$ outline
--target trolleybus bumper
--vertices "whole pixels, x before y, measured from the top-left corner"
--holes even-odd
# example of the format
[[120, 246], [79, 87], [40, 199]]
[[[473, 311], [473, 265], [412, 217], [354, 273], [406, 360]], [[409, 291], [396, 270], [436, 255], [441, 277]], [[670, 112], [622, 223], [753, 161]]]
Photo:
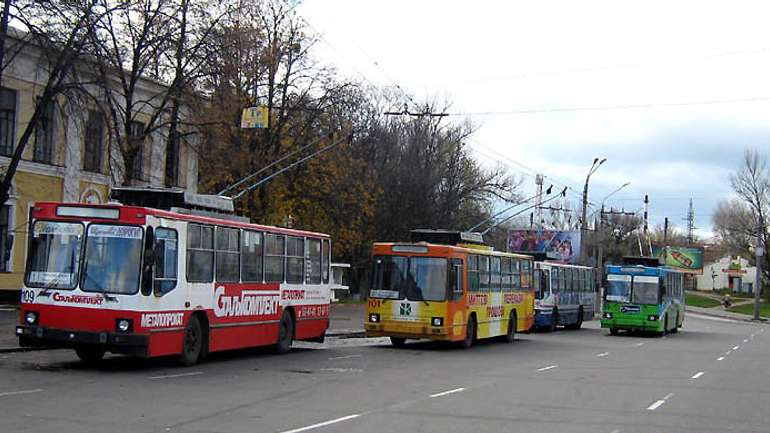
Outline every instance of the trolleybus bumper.
[[535, 310], [534, 326], [539, 327], [546, 327], [551, 325], [552, 317], [552, 308], [547, 310]]
[[447, 341], [451, 339], [449, 333], [451, 328], [447, 327], [419, 326], [419, 328], [409, 329], [402, 326], [394, 327], [395, 329], [388, 327], [383, 328], [381, 325], [365, 324], [365, 334], [367, 338], [382, 337], [397, 337], [409, 339], [426, 339]]
[[19, 338], [19, 344], [23, 347], [75, 348], [84, 345], [100, 346], [109, 352], [137, 356], [147, 356], [150, 336], [137, 334], [108, 332], [79, 331], [24, 325], [17, 325], [16, 334]]

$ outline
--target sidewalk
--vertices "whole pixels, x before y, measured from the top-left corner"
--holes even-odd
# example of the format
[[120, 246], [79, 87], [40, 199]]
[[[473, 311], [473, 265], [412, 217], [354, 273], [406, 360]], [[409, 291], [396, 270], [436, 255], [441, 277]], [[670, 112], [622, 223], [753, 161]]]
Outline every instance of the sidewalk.
[[18, 306], [12, 305], [0, 304], [0, 353], [10, 352], [24, 350], [18, 346], [18, 339], [15, 334], [15, 326], [18, 322], [19, 313]]

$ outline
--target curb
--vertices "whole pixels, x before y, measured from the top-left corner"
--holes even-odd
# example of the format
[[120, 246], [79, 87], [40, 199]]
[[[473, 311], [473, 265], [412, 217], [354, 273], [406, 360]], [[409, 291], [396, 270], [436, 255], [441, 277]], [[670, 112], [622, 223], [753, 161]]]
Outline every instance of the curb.
[[752, 316], [739, 317], [729, 316], [711, 312], [706, 309], [693, 310], [691, 306], [684, 311], [689, 311], [693, 313], [713, 317], [731, 320], [752, 323], [767, 323], [768, 319], [761, 317], [759, 321], [755, 321]]
[[327, 332], [325, 336], [327, 337], [344, 338], [342, 339], [349, 338], [365, 338], [365, 331], [361, 330], [352, 331], [344, 330], [338, 331], [331, 331]]
[[51, 350], [51, 348], [41, 347], [40, 348], [36, 347], [12, 347], [4, 348], [0, 347], [0, 354], [9, 353], [16, 353], [25, 352], [38, 351]]

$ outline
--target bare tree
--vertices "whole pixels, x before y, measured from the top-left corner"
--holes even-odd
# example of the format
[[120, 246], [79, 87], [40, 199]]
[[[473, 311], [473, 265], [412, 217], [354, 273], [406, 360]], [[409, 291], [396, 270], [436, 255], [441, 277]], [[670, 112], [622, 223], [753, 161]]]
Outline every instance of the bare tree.
[[[10, 45], [9, 50], [18, 52], [20, 46], [32, 50], [36, 50], [38, 55], [37, 73], [44, 78], [42, 87], [35, 100], [33, 113], [16, 144], [9, 164], [2, 176], [0, 184], [0, 206], [7, 201], [14, 176], [26, 147], [39, 125], [44, 109], [57, 101], [61, 97], [77, 98], [81, 96], [89, 79], [82, 77], [78, 68], [83, 59], [91, 50], [91, 39], [92, 23], [109, 13], [109, 9], [96, 0], [72, 2], [42, 2], [31, 0], [23, 0], [15, 3], [10, 11], [10, 19], [22, 27], [23, 31], [14, 31], [17, 35], [11, 39], [10, 34], [4, 35], [3, 45]], [[2, 70], [7, 71], [15, 57], [5, 57]]]

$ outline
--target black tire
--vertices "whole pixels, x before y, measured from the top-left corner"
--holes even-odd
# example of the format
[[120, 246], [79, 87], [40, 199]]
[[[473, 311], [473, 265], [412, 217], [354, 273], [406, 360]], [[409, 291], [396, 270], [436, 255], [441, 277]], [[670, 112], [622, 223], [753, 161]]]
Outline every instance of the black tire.
[[668, 332], [669, 323], [668, 322], [668, 316], [667, 313], [664, 317], [664, 323], [663, 330], [658, 334], [661, 336], [665, 336]]
[[509, 318], [508, 329], [507, 333], [504, 340], [508, 343], [514, 343], [517, 325], [517, 316], [515, 311], [512, 311]]
[[671, 331], [672, 334], [678, 333], [679, 325], [679, 317], [678, 312], [677, 315], [675, 317], [675, 324], [672, 330]]
[[609, 330], [610, 334], [614, 336], [618, 335], [619, 333], [619, 329], [614, 327], [611, 327]]
[[284, 310], [280, 322], [278, 340], [276, 346], [276, 353], [285, 353], [291, 350], [291, 346], [293, 341], [294, 331], [294, 322], [291, 313], [288, 311]]
[[99, 363], [103, 358], [106, 352], [104, 348], [97, 346], [81, 346], [75, 348], [76, 354], [81, 361], [86, 364], [91, 365], [95, 365]]
[[406, 339], [405, 338], [397, 337], [392, 337], [391, 335], [390, 339], [391, 343], [394, 347], [400, 348], [404, 346], [406, 341]]
[[551, 316], [551, 322], [546, 328], [548, 332], [553, 332], [557, 330], [559, 319], [559, 315], [558, 310], [554, 309]]
[[581, 305], [578, 312], [578, 316], [575, 323], [567, 327], [568, 328], [573, 330], [577, 330], [581, 328], [583, 323], [583, 314], [584, 314], [582, 306]]
[[471, 316], [468, 320], [466, 327], [466, 334], [464, 339], [462, 342], [462, 347], [465, 349], [471, 348], [474, 343], [476, 338], [476, 323], [475, 316]]
[[184, 337], [182, 350], [180, 356], [180, 360], [183, 365], [188, 366], [194, 365], [200, 360], [203, 349], [203, 336], [204, 336], [201, 324], [197, 316], [193, 315], [190, 319], [185, 329], [183, 339]]

